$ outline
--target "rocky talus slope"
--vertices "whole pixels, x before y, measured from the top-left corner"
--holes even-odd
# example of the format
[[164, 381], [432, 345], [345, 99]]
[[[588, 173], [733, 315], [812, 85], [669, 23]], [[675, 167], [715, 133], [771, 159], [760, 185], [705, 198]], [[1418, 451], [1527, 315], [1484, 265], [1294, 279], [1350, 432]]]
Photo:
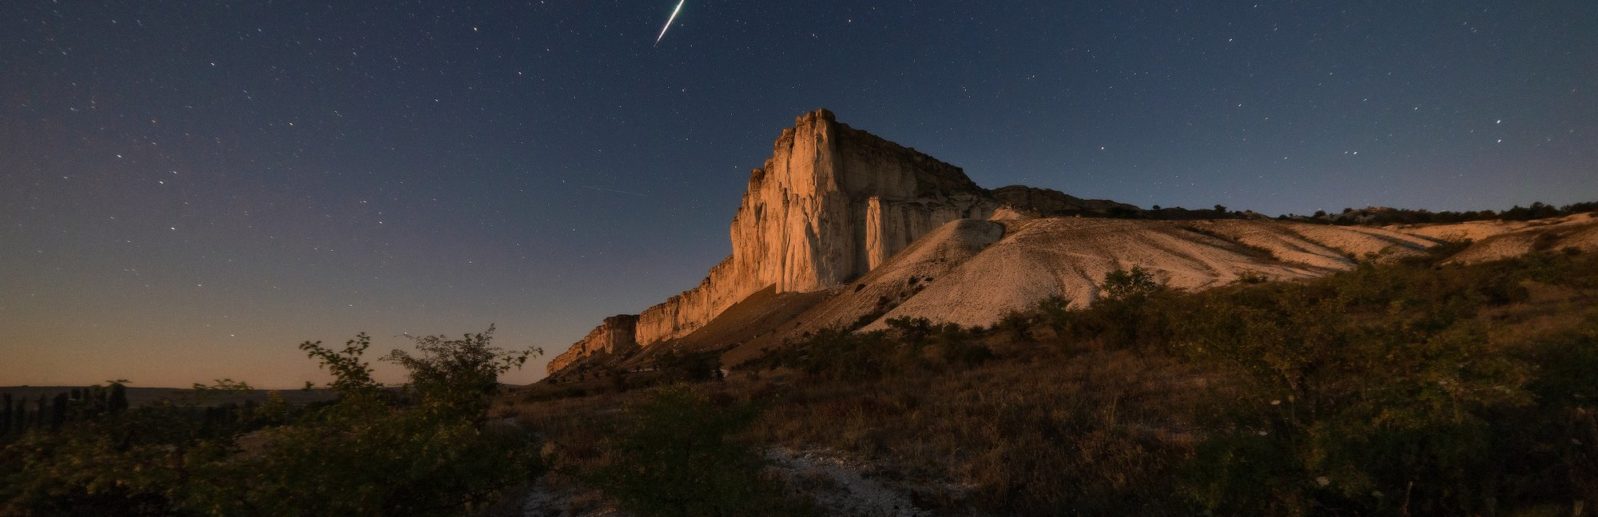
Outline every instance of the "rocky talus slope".
[[828, 327], [880, 329], [888, 319], [904, 316], [984, 326], [1049, 296], [1062, 296], [1075, 305], [1094, 302], [1106, 272], [1138, 266], [1179, 289], [1202, 289], [1252, 277], [1275, 279], [1305, 278], [1354, 267], [1357, 260], [1372, 257], [1382, 260], [1411, 255], [1448, 240], [1470, 239], [1475, 243], [1454, 257], [1460, 262], [1477, 262], [1548, 249], [1598, 249], [1598, 221], [1588, 214], [1531, 222], [1494, 221], [1393, 227], [1336, 226], [1260, 219], [1178, 220], [1119, 219], [1081, 215], [1138, 215], [1137, 207], [1105, 200], [1085, 200], [1051, 190], [1014, 186], [990, 191], [977, 186], [958, 168], [837, 122], [831, 113], [821, 109], [801, 116], [776, 141], [771, 159], [754, 171], [730, 229], [732, 255], [714, 266], [701, 284], [633, 316], [613, 316], [549, 364], [551, 375], [599, 357], [609, 360], [678, 348], [727, 350], [722, 363], [732, 365], [771, 346]]

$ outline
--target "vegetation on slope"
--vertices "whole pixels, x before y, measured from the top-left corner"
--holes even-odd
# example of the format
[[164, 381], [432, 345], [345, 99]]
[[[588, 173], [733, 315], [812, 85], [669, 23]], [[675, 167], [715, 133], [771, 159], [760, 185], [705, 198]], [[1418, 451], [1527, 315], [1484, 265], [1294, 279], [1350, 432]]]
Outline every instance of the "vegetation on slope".
[[[1563, 250], [1479, 265], [1448, 265], [1442, 251], [1302, 282], [1244, 281], [1204, 292], [1174, 292], [1137, 267], [1107, 276], [1102, 300], [1083, 310], [1053, 298], [984, 329], [898, 318], [880, 332], [823, 331], [724, 372], [712, 354], [666, 354], [655, 372], [613, 371], [593, 382], [541, 386], [495, 401], [497, 376], [526, 358], [490, 346], [491, 333], [418, 339], [416, 352], [388, 356], [412, 374], [405, 390], [384, 389], [371, 379], [364, 334], [338, 348], [308, 342], [300, 347], [334, 375], [338, 400], [297, 407], [278, 401], [219, 410], [169, 403], [127, 408], [103, 389], [67, 397], [60, 423], [33, 424], [9, 435], [0, 451], [0, 514], [319, 514], [393, 515], [482, 513], [545, 471], [548, 481], [588, 486], [636, 515], [805, 515], [825, 512], [797, 493], [807, 487], [773, 472], [765, 459], [768, 447], [834, 451], [873, 466], [879, 477], [907, 491], [916, 506], [948, 514], [1056, 515], [1323, 514], [1573, 514], [1598, 502], [1598, 303], [1598, 256]], [[496, 417], [517, 416], [546, 442]], [[248, 387], [223, 381], [202, 391], [223, 393]]]
[[[1039, 515], [1084, 514], [1513, 514], [1519, 512], [1569, 514], [1598, 500], [1598, 429], [1594, 423], [1594, 379], [1598, 379], [1598, 256], [1563, 251], [1474, 266], [1443, 265], [1446, 249], [1434, 255], [1301, 282], [1250, 281], [1194, 294], [1166, 289], [1137, 269], [1111, 275], [1104, 286], [1109, 296], [1085, 310], [1067, 310], [1062, 300], [1049, 300], [983, 330], [902, 319], [882, 333], [823, 332], [738, 368], [728, 381], [698, 384], [696, 389], [764, 409], [738, 440], [750, 447], [827, 448], [886, 466], [915, 490], [919, 504], [946, 512]], [[592, 416], [649, 394], [637, 391], [522, 404], [515, 409], [547, 429], [561, 449], [591, 451], [553, 458], [574, 471], [620, 450], [605, 437], [572, 437]], [[612, 421], [638, 418], [625, 410]], [[664, 448], [677, 439], [656, 436]]]

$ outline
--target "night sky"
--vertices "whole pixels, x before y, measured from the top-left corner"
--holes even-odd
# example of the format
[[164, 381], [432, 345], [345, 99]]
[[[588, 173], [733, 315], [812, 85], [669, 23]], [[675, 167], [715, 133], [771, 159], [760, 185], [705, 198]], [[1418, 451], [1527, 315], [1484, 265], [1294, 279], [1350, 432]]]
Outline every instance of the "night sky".
[[[751, 168], [761, 165], [778, 133], [803, 111], [827, 106], [843, 121], [960, 166], [985, 187], [1022, 183], [1142, 205], [1250, 208], [1271, 214], [1378, 205], [1436, 209], [1475, 209], [1598, 200], [1598, 1], [1167, 2], [759, 0], [689, 0], [659, 46], [654, 42], [675, 0], [484, 2], [107, 2], [0, 1], [0, 384], [82, 384], [127, 377], [137, 386], [181, 386], [227, 376], [270, 388], [323, 379], [295, 345], [306, 339], [341, 343], [360, 330], [375, 336], [374, 356], [406, 342], [401, 334], [465, 334], [497, 322], [501, 346], [540, 345], [552, 357], [609, 314], [638, 311], [696, 283], [730, 249], [726, 232]], [[542, 376], [544, 357], [508, 380], [524, 383]]]

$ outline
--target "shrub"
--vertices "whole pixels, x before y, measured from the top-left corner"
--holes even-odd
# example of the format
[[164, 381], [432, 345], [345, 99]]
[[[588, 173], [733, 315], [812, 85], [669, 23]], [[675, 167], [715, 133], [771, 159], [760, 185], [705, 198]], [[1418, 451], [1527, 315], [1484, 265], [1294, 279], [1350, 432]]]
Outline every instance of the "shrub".
[[[702, 382], [721, 379], [720, 351], [688, 352], [682, 352], [675, 350], [668, 350], [657, 359], [656, 365], [668, 382]], [[614, 378], [621, 379], [620, 375]]]
[[1130, 270], [1117, 270], [1107, 273], [1104, 281], [1100, 288], [1104, 296], [1092, 305], [1080, 311], [1068, 312], [1062, 306], [1040, 306], [1046, 318], [1066, 342], [1095, 342], [1111, 348], [1137, 348], [1160, 344], [1168, 338], [1175, 292], [1156, 280], [1151, 272], [1135, 266]]
[[1044, 323], [1050, 327], [1056, 334], [1062, 333], [1069, 323], [1071, 314], [1069, 310], [1069, 301], [1061, 296], [1055, 295], [1039, 300], [1034, 306], [1033, 311], [1037, 313]]
[[1163, 285], [1148, 271], [1143, 269], [1139, 266], [1135, 266], [1129, 270], [1122, 270], [1118, 269], [1107, 273], [1101, 288], [1108, 299], [1126, 301], [1137, 301], [1163, 289]]
[[776, 363], [793, 367], [813, 377], [835, 380], [855, 381], [876, 379], [886, 375], [899, 372], [903, 366], [902, 349], [882, 331], [855, 333], [840, 329], [826, 329], [818, 332], [804, 341], [790, 346], [776, 356]]
[[1015, 342], [1029, 344], [1036, 341], [1031, 334], [1031, 328], [1033, 324], [1033, 319], [1030, 315], [1017, 311], [1010, 311], [1003, 316], [993, 329], [1002, 333]]

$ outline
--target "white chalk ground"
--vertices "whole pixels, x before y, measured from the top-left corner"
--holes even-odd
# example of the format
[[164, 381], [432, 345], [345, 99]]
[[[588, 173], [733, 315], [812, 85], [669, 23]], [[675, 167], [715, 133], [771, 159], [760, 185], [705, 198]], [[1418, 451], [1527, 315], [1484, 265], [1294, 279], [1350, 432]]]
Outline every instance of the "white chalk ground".
[[611, 504], [593, 500], [592, 495], [585, 497], [568, 490], [554, 487], [543, 480], [538, 480], [523, 501], [521, 514], [525, 517], [630, 517], [628, 513], [622, 511]]
[[[908, 490], [877, 478], [872, 474], [877, 470], [869, 465], [845, 459], [842, 455], [819, 449], [799, 451], [775, 446], [764, 453], [771, 464], [767, 467], [794, 491], [811, 500], [824, 515], [883, 517], [930, 517], [931, 512], [916, 507]], [[571, 489], [555, 487], [543, 479], [536, 483], [523, 500], [521, 508], [523, 517], [626, 517], [630, 515], [605, 501], [599, 500], [596, 493], [579, 494]]]
[[1094, 302], [1107, 272], [1141, 266], [1175, 289], [1196, 290], [1225, 285], [1249, 276], [1290, 281], [1354, 268], [1357, 260], [1389, 261], [1418, 254], [1445, 241], [1469, 239], [1474, 243], [1451, 260], [1468, 264], [1507, 258], [1538, 250], [1554, 251], [1572, 248], [1598, 252], [1598, 220], [1592, 213], [1565, 217], [1529, 222], [1490, 221], [1449, 224], [1372, 227], [1324, 225], [1263, 220], [1164, 221], [1076, 218], [1006, 219], [995, 221], [956, 220], [926, 235], [868, 275], [843, 288], [798, 318], [794, 334], [851, 324], [864, 317], [872, 317], [863, 330], [881, 330], [892, 317], [918, 317], [970, 326], [992, 324], [1010, 311], [1026, 310], [1042, 298], [1059, 295], [1078, 307]]
[[[1275, 279], [1308, 278], [1355, 267], [1353, 258], [1369, 253], [1392, 257], [1418, 253], [1437, 242], [1388, 230], [1290, 224], [1268, 221], [1236, 220], [1216, 221], [1151, 221], [1084, 218], [1048, 218], [1002, 221], [1004, 237], [973, 251], [970, 245], [950, 246], [966, 232], [935, 231], [883, 266], [884, 270], [937, 271], [864, 329], [884, 329], [887, 318], [918, 317], [970, 326], [992, 324], [1009, 311], [1022, 311], [1048, 296], [1061, 296], [1077, 307], [1096, 301], [1104, 276], [1112, 271], [1141, 267], [1176, 289], [1201, 289], [1223, 285], [1251, 276]], [[836, 325], [870, 313], [866, 308], [878, 304], [880, 285], [905, 286], [897, 276], [874, 273], [861, 281], [869, 285], [855, 290], [847, 289], [823, 305], [848, 308], [831, 317], [804, 317], [805, 322], [820, 327]], [[936, 248], [952, 247], [968, 251], [953, 257], [936, 257], [936, 268], [924, 263], [930, 258], [913, 253], [917, 247]]]
[[825, 515], [887, 517], [912, 517], [931, 516], [930, 512], [917, 508], [908, 493], [869, 476], [865, 466], [845, 460], [840, 456], [821, 450], [797, 451], [780, 447], [767, 449], [766, 456], [773, 463], [772, 468], [793, 488], [811, 498]]
[[1572, 248], [1588, 251], [1598, 250], [1598, 217], [1590, 213], [1550, 219], [1521, 222], [1494, 221], [1405, 230], [1434, 232], [1455, 230], [1474, 241], [1473, 245], [1451, 258], [1450, 262], [1467, 263], [1478, 263], [1518, 256], [1541, 248], [1551, 251]]

